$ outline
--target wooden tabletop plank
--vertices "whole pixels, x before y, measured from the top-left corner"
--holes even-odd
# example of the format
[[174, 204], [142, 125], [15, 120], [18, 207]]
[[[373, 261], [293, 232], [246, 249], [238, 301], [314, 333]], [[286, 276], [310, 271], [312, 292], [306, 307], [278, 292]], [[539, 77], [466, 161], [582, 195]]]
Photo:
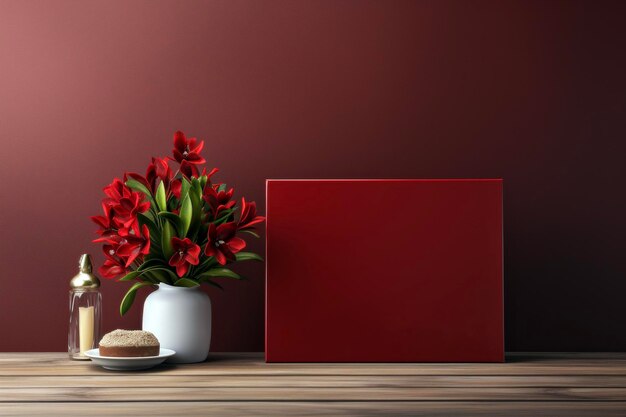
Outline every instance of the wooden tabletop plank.
[[510, 416], [626, 416], [626, 354], [509, 354], [506, 363], [274, 363], [265, 364], [262, 354], [214, 354], [204, 363], [184, 365], [164, 365], [147, 371], [129, 372], [108, 371], [86, 361], [70, 361], [65, 353], [0, 353], [0, 415], [164, 415], [204, 415], [212, 413], [223, 415], [332, 415], [445, 416], [456, 414], [471, 416], [505, 415]]
[[225, 416], [341, 416], [387, 416], [391, 417], [408, 416], [420, 417], [424, 416], [439, 417], [457, 415], [468, 417], [493, 417], [497, 416], [518, 417], [600, 417], [623, 417], [626, 409], [626, 402], [485, 402], [475, 401], [446, 403], [438, 402], [189, 402], [153, 402], [71, 403], [0, 403], [0, 416], [126, 416], [130, 415], [171, 416], [177, 415], [194, 416], [216, 415]]
[[[266, 364], [260, 354], [244, 355], [232, 355], [212, 354], [206, 363], [183, 365], [172, 365], [166, 364], [146, 372], [152, 374], [183, 375], [364, 375], [598, 375], [626, 375], [626, 356], [621, 355], [597, 357], [571, 356], [513, 356], [508, 363], [444, 363], [362, 363], [356, 364], [334, 363], [276, 363]], [[87, 375], [106, 374], [110, 372], [85, 361], [71, 361], [64, 353], [1, 353], [0, 358], [0, 376]], [[136, 372], [128, 372], [129, 376]]]
[[364, 387], [376, 388], [459, 387], [580, 387], [599, 388], [603, 387], [626, 388], [626, 376], [610, 375], [564, 376], [540, 376], [531, 375], [505, 376], [409, 375], [376, 376], [366, 375], [311, 375], [307, 376], [275, 375], [271, 376], [243, 375], [172, 375], [160, 373], [136, 373], [131, 375], [125, 374], [122, 378], [116, 371], [100, 375], [58, 376], [0, 376], [0, 388], [37, 388], [53, 386], [58, 387], [125, 387], [129, 388], [156, 387], [255, 388], [290, 388], [294, 387], [313, 388], [331, 388]]
[[450, 388], [407, 388], [403, 387], [383, 388], [373, 387], [323, 388], [310, 387], [306, 388], [264, 388], [258, 387], [246, 388], [148, 387], [131, 388], [125, 387], [60, 387], [53, 386], [42, 388], [0, 388], [0, 402], [31, 401], [61, 402], [82, 401], [88, 402], [123, 401], [300, 401], [527, 401], [626, 401], [626, 388], [529, 388], [525, 387], [505, 388], [476, 388], [472, 387]]

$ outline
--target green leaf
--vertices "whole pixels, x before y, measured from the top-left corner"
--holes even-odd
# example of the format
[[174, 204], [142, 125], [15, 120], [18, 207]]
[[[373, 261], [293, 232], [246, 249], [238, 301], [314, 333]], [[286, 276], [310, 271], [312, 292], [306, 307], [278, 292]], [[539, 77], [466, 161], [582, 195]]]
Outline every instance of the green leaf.
[[162, 180], [157, 188], [156, 197], [156, 202], [158, 206], [161, 211], [167, 211], [167, 202], [166, 198], [165, 187], [163, 182]]
[[221, 290], [223, 290], [223, 287], [217, 283], [213, 281], [207, 277], [204, 277], [200, 279], [199, 280], [200, 283], [205, 283], [213, 286]]
[[[167, 268], [160, 259], [152, 259], [145, 262], [136, 270], [129, 273], [121, 278], [117, 281], [131, 281], [140, 277], [144, 277], [153, 282], [160, 282], [169, 283], [168, 276], [172, 278], [172, 282], [178, 279], [174, 272]], [[166, 274], [161, 273], [166, 271]]]
[[208, 181], [208, 176], [206, 175], [204, 175], [199, 178], [199, 179], [201, 187], [204, 191], [204, 189]]
[[192, 280], [187, 278], [179, 278], [174, 284], [175, 286], [186, 287], [195, 287], [199, 285], [198, 282]]
[[[155, 253], [154, 252], [160, 250], [160, 245], [159, 238], [161, 234], [159, 227], [155, 224], [153, 220], [141, 213], [137, 214], [140, 224], [144, 224], [148, 227], [150, 235], [151, 244], [151, 252]], [[145, 213], [152, 213], [149, 211]], [[152, 249], [156, 249], [154, 251]]]
[[164, 273], [171, 278], [171, 282], [177, 281], [178, 277], [175, 272], [172, 271], [172, 270], [165, 267], [156, 267], [148, 270], [148, 271], [152, 273], [159, 272]]
[[191, 184], [184, 176], [181, 181], [181, 200], [185, 198], [188, 194]]
[[143, 271], [144, 274], [153, 278], [154, 281], [168, 284], [172, 284], [174, 282], [178, 279], [177, 275], [172, 271], [164, 267], [157, 267], [147, 270]]
[[220, 277], [231, 278], [240, 280], [244, 278], [239, 275], [228, 268], [215, 268], [195, 276], [199, 280], [206, 277]]
[[152, 199], [151, 209], [143, 213], [138, 213], [138, 215], [140, 214], [145, 217], [151, 221], [156, 225], [156, 218], [154, 213], [156, 213], [156, 204]]
[[251, 252], [240, 252], [236, 254], [235, 254], [237, 262], [238, 261], [254, 260], [258, 261], [263, 262], [263, 258], [259, 255]]
[[150, 268], [164, 266], [165, 264], [164, 260], [158, 259], [149, 259], [151, 260], [144, 261], [137, 269], [137, 271], [140, 271], [149, 270]]
[[261, 238], [259, 237], [261, 236], [252, 230], [241, 230], [238, 232], [242, 233], [246, 233], [251, 235], [257, 238]]
[[214, 220], [213, 222], [216, 226], [221, 224], [227, 222], [229, 218], [233, 213], [235, 209], [227, 209], [226, 211], [225, 209], [218, 219]]
[[152, 199], [152, 195], [148, 188], [143, 184], [133, 179], [128, 179], [125, 184], [130, 188], [137, 191], [140, 191], [151, 199]]
[[173, 224], [177, 231], [181, 229], [181, 220], [179, 216], [174, 213], [169, 212], [165, 211], [162, 211], [158, 213], [159, 218], [160, 217], [168, 220]]
[[161, 246], [163, 254], [165, 259], [170, 259], [173, 253], [173, 249], [171, 243], [172, 236], [174, 235], [174, 231], [172, 226], [169, 221], [165, 220], [163, 226], [161, 238]]
[[156, 284], [161, 283], [161, 282], [169, 284], [169, 281], [167, 280], [167, 276], [161, 273], [156, 270], [145, 270], [147, 271], [142, 271], [142, 277], [144, 277], [152, 282]]
[[121, 282], [124, 281], [131, 281], [135, 279], [140, 275], [141, 275], [141, 272], [137, 270], [138, 271], [133, 271], [118, 279], [117, 281]]
[[217, 190], [218, 194], [220, 191], [225, 191], [227, 186], [226, 183], [223, 183], [219, 185]]
[[[198, 274], [202, 273], [202, 272], [207, 270], [213, 266], [218, 264], [217, 260], [213, 257], [212, 256], [204, 259], [200, 264], [195, 267], [194, 268], [195, 273]], [[202, 246], [204, 245], [199, 245]]]
[[127, 281], [131, 281], [140, 277], [142, 278], [142, 282], [148, 281], [151, 283], [155, 283], [159, 281], [148, 274], [149, 270], [144, 270], [140, 271], [138, 268], [136, 271], [133, 271], [129, 273], [121, 278], [118, 279], [119, 282]]
[[152, 283], [137, 282], [128, 290], [126, 294], [123, 298], [120, 305], [120, 315], [122, 316], [129, 310], [133, 303], [136, 295], [136, 291], [140, 288], [153, 285]]
[[200, 227], [201, 221], [203, 200], [201, 199], [201, 195], [199, 195], [195, 192], [189, 192], [189, 196], [192, 204], [192, 214], [190, 224], [187, 235], [188, 235], [194, 240], [195, 235]]
[[199, 180], [195, 178], [192, 178], [191, 183], [191, 188], [192, 192], [196, 192], [195, 193], [200, 200], [201, 198], [203, 193], [202, 191], [202, 187]]
[[188, 194], [183, 199], [180, 212], [180, 216], [181, 226], [179, 232], [181, 238], [185, 237], [189, 229], [191, 223], [193, 211], [192, 203]]
[[[142, 213], [137, 213], [137, 216], [140, 222], [140, 224], [144, 224], [149, 228], [151, 235], [155, 230], [157, 235], [158, 233], [158, 229], [156, 225], [153, 220], [149, 217]], [[145, 213], [149, 213], [151, 212], [147, 212]]]

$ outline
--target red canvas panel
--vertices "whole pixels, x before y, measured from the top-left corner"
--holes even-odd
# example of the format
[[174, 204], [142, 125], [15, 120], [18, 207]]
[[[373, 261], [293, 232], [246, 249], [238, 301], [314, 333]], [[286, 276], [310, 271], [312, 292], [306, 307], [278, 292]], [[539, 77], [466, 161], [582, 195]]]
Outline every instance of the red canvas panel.
[[473, 180], [267, 180], [267, 199], [266, 361], [273, 362], [499, 362], [504, 358], [503, 330], [502, 181], [498, 179]]

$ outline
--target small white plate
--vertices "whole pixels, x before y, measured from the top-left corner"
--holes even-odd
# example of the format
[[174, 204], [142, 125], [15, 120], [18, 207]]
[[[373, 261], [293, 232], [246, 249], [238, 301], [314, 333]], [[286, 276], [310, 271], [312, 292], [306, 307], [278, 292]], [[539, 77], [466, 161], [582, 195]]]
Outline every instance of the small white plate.
[[141, 370], [148, 369], [160, 364], [170, 357], [176, 354], [176, 352], [170, 349], [161, 348], [158, 356], [140, 357], [119, 357], [101, 356], [99, 353], [99, 349], [95, 348], [84, 352], [85, 356], [89, 357], [96, 365], [99, 365], [106, 369], [119, 371], [136, 370]]

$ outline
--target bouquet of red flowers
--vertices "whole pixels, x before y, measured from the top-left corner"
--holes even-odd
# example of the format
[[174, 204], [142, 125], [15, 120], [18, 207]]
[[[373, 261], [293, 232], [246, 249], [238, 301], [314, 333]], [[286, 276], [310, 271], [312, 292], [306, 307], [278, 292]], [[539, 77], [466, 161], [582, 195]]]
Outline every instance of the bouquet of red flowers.
[[[258, 254], [243, 251], [247, 243], [241, 236], [246, 234], [259, 238], [254, 227], [265, 219], [256, 214], [256, 204], [242, 198], [239, 208], [233, 198], [233, 188], [228, 189], [225, 183], [212, 183], [211, 178], [218, 170], [214, 168], [208, 174], [205, 167], [200, 173], [199, 166], [206, 162], [200, 153], [205, 143], [194, 138], [186, 138], [183, 132], [178, 131], [174, 135], [173, 158], [153, 158], [144, 176], [134, 173], [125, 173], [122, 180], [115, 178], [112, 183], [104, 188], [105, 197], [102, 201], [103, 215], [90, 218], [99, 226], [97, 242], [101, 243], [106, 259], [99, 271], [102, 276], [120, 281], [137, 281], [127, 292], [120, 305], [120, 314], [125, 314], [132, 304], [138, 289], [160, 283], [178, 286], [190, 287], [205, 283], [221, 288], [213, 279], [220, 277], [242, 279], [238, 274], [224, 266], [230, 263], [247, 260], [263, 260]], [[170, 166], [170, 160], [176, 167], [176, 172]]]

